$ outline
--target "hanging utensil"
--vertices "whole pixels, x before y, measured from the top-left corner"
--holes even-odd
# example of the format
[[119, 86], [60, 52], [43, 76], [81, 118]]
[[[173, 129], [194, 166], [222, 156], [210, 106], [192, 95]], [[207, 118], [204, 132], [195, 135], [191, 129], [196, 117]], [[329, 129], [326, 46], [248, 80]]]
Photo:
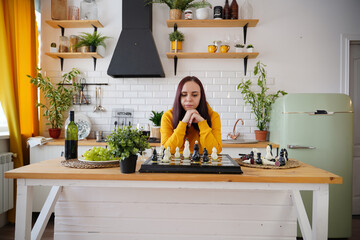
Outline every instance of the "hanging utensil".
[[98, 110], [102, 111], [106, 111], [104, 107], [102, 106], [101, 105], [101, 88], [100, 86], [98, 90], [99, 92], [98, 93], [99, 97], [99, 101]]
[[93, 112], [96, 112], [98, 109], [98, 89], [96, 86], [96, 95], [95, 99], [96, 97], [96, 102]]

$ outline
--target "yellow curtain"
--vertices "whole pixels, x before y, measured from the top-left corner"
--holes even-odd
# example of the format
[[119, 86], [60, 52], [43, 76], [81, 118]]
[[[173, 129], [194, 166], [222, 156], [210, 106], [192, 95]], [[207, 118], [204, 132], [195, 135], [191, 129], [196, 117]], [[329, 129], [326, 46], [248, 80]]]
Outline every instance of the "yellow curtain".
[[[14, 165], [16, 168], [29, 163], [29, 154], [26, 145], [27, 138], [38, 134], [38, 125], [37, 109], [35, 106], [37, 99], [37, 90], [30, 84], [30, 80], [26, 75], [34, 75], [37, 61], [37, 30], [35, 18], [34, 0], [0, 0], [0, 47], [1, 51], [0, 58], [0, 79], [1, 83], [0, 90], [0, 100], [6, 116], [9, 127], [10, 139], [10, 151], [18, 155], [14, 159]], [[15, 223], [14, 209], [9, 214], [8, 220]]]

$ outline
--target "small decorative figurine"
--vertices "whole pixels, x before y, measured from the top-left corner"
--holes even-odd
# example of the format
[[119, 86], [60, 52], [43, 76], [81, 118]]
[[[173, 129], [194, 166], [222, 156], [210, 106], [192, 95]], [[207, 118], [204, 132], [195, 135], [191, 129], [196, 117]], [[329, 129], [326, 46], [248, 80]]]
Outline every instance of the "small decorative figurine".
[[185, 145], [183, 153], [184, 159], [189, 159], [190, 155], [190, 153], [189, 142], [186, 138]]
[[205, 163], [209, 162], [208, 152], [206, 148], [206, 146], [203, 151], [203, 156], [202, 156], [204, 164]]
[[213, 146], [212, 151], [211, 157], [213, 161], [217, 161], [218, 159], [217, 150], [215, 146], [214, 148]]

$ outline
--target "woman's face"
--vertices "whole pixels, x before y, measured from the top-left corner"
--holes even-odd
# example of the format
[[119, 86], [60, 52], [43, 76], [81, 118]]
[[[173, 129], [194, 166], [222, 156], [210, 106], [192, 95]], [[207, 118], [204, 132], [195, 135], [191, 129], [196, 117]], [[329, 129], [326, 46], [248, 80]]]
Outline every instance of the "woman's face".
[[183, 108], [187, 111], [187, 110], [196, 109], [198, 106], [200, 102], [201, 97], [200, 86], [196, 83], [193, 81], [189, 81], [184, 84], [184, 85], [181, 92], [181, 104]]

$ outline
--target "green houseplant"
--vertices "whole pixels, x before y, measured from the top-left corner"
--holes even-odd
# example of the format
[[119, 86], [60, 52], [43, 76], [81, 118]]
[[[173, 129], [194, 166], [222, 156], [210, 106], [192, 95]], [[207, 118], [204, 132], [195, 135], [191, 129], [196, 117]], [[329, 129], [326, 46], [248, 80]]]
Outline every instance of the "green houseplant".
[[236, 50], [236, 52], [243, 52], [244, 46], [243, 44], [237, 44], [239, 43], [235, 44], [234, 46]]
[[161, 135], [160, 136], [160, 131], [161, 119], [164, 112], [162, 111], [160, 112], [152, 111], [152, 114], [149, 119], [149, 120], [155, 125], [151, 127], [151, 133], [153, 138], [160, 139]]
[[[253, 72], [257, 79], [257, 84], [260, 89], [260, 92], [254, 92], [251, 88], [252, 83], [250, 79], [237, 85], [237, 89], [240, 89], [246, 104], [250, 104], [253, 113], [254, 113], [257, 126], [259, 130], [255, 130], [256, 139], [259, 141], [265, 141], [267, 133], [267, 126], [270, 121], [270, 115], [271, 105], [280, 95], [284, 95], [288, 94], [285, 91], [279, 90], [274, 94], [267, 94], [268, 88], [266, 83], [267, 79], [265, 68], [263, 68], [267, 66], [258, 61], [255, 66]], [[259, 138], [262, 133], [263, 138]]]
[[184, 34], [181, 32], [176, 30], [176, 31], [171, 32], [169, 35], [169, 39], [171, 42], [171, 50], [173, 51], [178, 50], [182, 50], [182, 43], [184, 40]]
[[125, 127], [117, 127], [106, 139], [107, 144], [109, 149], [115, 157], [119, 157], [120, 161], [120, 168], [122, 173], [134, 173], [136, 168], [137, 154], [139, 152], [141, 152], [150, 147], [149, 143], [147, 141], [147, 136], [143, 135], [141, 130], [136, 129], [132, 129], [131, 126]]
[[[55, 84], [51, 81], [49, 77], [44, 77], [41, 72], [41, 68], [36, 68], [37, 72], [34, 77], [27, 75], [30, 79], [30, 83], [39, 88], [43, 94], [46, 100], [47, 105], [42, 103], [37, 103], [37, 107], [45, 108], [43, 115], [49, 122], [45, 125], [51, 125], [49, 132], [50, 136], [57, 139], [60, 135], [64, 120], [63, 113], [69, 109], [72, 103], [74, 93], [80, 87], [73, 81], [79, 73], [80, 75], [80, 71], [74, 68], [70, 72], [63, 74], [62, 79], [59, 83]], [[63, 84], [71, 84], [68, 86]]]
[[[194, 2], [194, 0], [146, 0], [147, 4], [157, 3], [166, 4], [170, 9], [169, 15], [170, 19], [170, 20], [174, 20], [181, 19], [182, 13], [184, 11], [187, 9], [191, 8], [195, 8], [195, 6], [199, 6], [203, 1], [199, 2]], [[211, 6], [208, 2], [207, 5], [209, 5]]]
[[106, 47], [105, 40], [109, 38], [110, 37], [104, 36], [101, 35], [103, 34], [96, 32], [98, 31], [94, 31], [91, 35], [91, 33], [81, 32], [83, 33], [79, 36], [80, 40], [76, 45], [76, 48], [83, 47], [89, 47], [90, 52], [96, 52], [96, 48], [99, 46], [103, 46], [104, 48]]

